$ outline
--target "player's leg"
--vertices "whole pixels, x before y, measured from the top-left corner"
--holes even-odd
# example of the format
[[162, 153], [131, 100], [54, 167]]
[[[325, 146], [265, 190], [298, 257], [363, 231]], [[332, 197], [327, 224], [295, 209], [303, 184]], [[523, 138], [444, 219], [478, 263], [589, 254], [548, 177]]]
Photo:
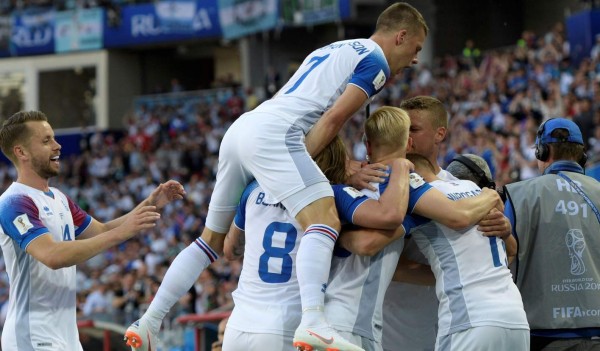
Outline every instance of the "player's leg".
[[240, 148], [238, 144], [239, 139], [237, 131], [245, 129], [232, 126], [224, 138], [220, 150], [219, 165], [215, 187], [212, 195], [205, 227], [200, 237], [179, 253], [168, 269], [159, 288], [148, 309], [141, 318], [130, 326], [125, 335], [126, 343], [138, 351], [148, 350], [151, 345], [156, 343], [156, 337], [165, 316], [176, 302], [188, 292], [204, 269], [218, 258], [223, 249], [224, 239], [233, 219], [239, 198], [244, 188], [251, 179], [251, 174], [244, 169], [242, 161], [246, 156], [237, 152]]
[[[303, 311], [303, 326], [319, 327], [324, 326], [328, 327], [325, 333], [335, 332], [327, 325], [323, 311], [324, 303], [324, 290], [327, 284], [333, 249], [340, 228], [340, 224], [333, 198], [333, 191], [327, 179], [306, 150], [303, 131], [298, 126], [290, 126], [271, 118], [271, 123], [262, 130], [260, 142], [253, 145], [253, 157], [256, 161], [248, 164], [248, 168], [265, 191], [281, 202], [302, 227], [305, 231], [300, 243], [296, 258], [296, 273], [300, 289]], [[319, 339], [308, 334], [305, 327], [301, 329], [305, 338], [315, 340], [318, 345], [325, 345]], [[334, 337], [338, 341], [344, 338]], [[352, 350], [350, 343], [347, 349]]]
[[335, 206], [334, 198], [330, 195], [331, 188], [328, 182], [321, 182], [310, 186], [284, 200], [283, 204], [296, 218], [305, 231], [300, 243], [296, 257], [296, 273], [300, 289], [301, 301], [303, 310], [301, 323], [294, 335], [294, 345], [302, 350], [362, 350], [361, 348], [343, 338], [327, 323], [324, 311], [324, 298], [330, 270], [333, 248], [337, 239], [340, 226], [339, 220]]

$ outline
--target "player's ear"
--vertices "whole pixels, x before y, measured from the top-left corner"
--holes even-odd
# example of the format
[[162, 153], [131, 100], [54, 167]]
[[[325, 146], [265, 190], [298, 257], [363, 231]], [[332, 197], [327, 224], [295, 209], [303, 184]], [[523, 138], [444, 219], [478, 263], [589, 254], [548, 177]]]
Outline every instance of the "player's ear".
[[444, 127], [438, 127], [436, 131], [435, 138], [435, 143], [441, 143], [445, 138], [447, 133], [447, 129]]
[[364, 142], [366, 149], [367, 157], [367, 161], [370, 161], [370, 156], [372, 153], [372, 146], [370, 141], [368, 140], [364, 140]]
[[401, 45], [404, 41], [407, 32], [406, 29], [403, 29], [398, 32], [397, 31], [396, 38], [396, 46], [397, 46]]
[[15, 145], [13, 148], [13, 152], [15, 155], [16, 159], [21, 160], [25, 159], [28, 157], [28, 153], [26, 149], [21, 145]]

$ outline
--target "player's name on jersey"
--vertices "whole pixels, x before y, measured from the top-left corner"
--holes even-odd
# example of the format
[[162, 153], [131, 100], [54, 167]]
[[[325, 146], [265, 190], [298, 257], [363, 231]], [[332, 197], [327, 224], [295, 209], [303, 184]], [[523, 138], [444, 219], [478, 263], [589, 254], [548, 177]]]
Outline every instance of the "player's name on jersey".
[[281, 210], [286, 210], [286, 208], [280, 203], [268, 203], [264, 202], [265, 194], [264, 192], [260, 192], [257, 197], [255, 204], [264, 206], [269, 207], [277, 207], [283, 209]]
[[452, 193], [448, 193], [447, 196], [449, 199], [455, 201], [464, 198], [473, 197], [478, 195], [482, 191], [478, 190], [473, 190], [469, 191]]
[[354, 49], [359, 55], [370, 52], [370, 50], [364, 46], [361, 42], [357, 41], [352, 42], [334, 43], [326, 46], [321, 49], [337, 49], [346, 45], [348, 45]]

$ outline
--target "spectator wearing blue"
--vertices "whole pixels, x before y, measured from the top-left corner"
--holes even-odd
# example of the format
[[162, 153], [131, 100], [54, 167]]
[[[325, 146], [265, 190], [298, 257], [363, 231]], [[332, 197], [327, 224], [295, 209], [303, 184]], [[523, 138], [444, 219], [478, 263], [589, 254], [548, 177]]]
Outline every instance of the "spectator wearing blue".
[[586, 158], [581, 131], [573, 121], [563, 118], [554, 118], [542, 123], [538, 129], [535, 147], [535, 152], [541, 176], [515, 183], [506, 186], [507, 201], [505, 213], [512, 223], [513, 233], [519, 243], [514, 277], [521, 292], [531, 331], [531, 350], [588, 350], [600, 348], [600, 320], [598, 316], [600, 297], [597, 288], [600, 283], [600, 221], [600, 184], [594, 179], [584, 174], [584, 166]]

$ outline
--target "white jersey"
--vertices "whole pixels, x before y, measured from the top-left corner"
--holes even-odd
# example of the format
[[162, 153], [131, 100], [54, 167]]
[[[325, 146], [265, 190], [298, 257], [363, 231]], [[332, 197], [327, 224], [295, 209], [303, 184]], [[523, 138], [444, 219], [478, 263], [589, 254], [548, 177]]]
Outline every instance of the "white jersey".
[[337, 42], [318, 49], [309, 54], [297, 71], [275, 96], [236, 120], [226, 132], [220, 145], [218, 170], [205, 225], [212, 230], [223, 233], [227, 232], [240, 195], [247, 184], [254, 178], [278, 202], [282, 202], [294, 216], [311, 203], [323, 197], [331, 196], [331, 189], [326, 178], [308, 153], [304, 140], [305, 136], [322, 115], [331, 107], [349, 85], [356, 86], [367, 94], [365, 104], [382, 89], [391, 73], [382, 49], [371, 39], [356, 39]]
[[371, 98], [382, 89], [390, 75], [390, 70], [383, 52], [379, 45], [370, 39], [352, 39], [333, 43], [316, 50], [307, 56], [300, 67], [290, 79], [273, 98], [262, 103], [250, 113], [262, 113], [274, 115], [303, 129], [306, 134], [324, 112], [328, 110], [343, 92], [348, 84], [354, 85], [364, 91], [367, 97]]
[[244, 332], [255, 333], [267, 333], [287, 335], [293, 335], [301, 320], [301, 307], [300, 294], [295, 269], [296, 254], [303, 231], [282, 205], [273, 201], [272, 197], [264, 192], [256, 182], [252, 182], [243, 193], [234, 222], [237, 227], [245, 231], [246, 239], [243, 265], [237, 289], [232, 293], [235, 305], [227, 326]]
[[[480, 326], [493, 326], [514, 329], [529, 329], [520, 294], [507, 267], [507, 259], [503, 241], [495, 237], [486, 237], [474, 226], [463, 231], [456, 231], [438, 223], [426, 220], [428, 223], [411, 230], [412, 237], [429, 262], [436, 279], [436, 291], [439, 302], [438, 319], [438, 337], [440, 337]], [[464, 180], [448, 181], [437, 181], [430, 183], [452, 200], [475, 196], [482, 191], [474, 182]]]
[[[338, 246], [334, 252], [329, 281], [325, 296], [325, 311], [328, 321], [335, 329], [345, 332], [349, 332], [374, 341], [381, 343], [382, 331], [382, 306], [385, 292], [394, 274], [404, 243], [404, 239], [399, 239], [386, 246], [382, 251], [372, 257], [353, 255]], [[334, 186], [334, 191], [336, 203], [343, 202], [344, 197], [348, 198], [347, 206], [337, 206], [339, 215], [342, 222], [352, 222], [352, 216], [357, 207], [363, 202], [358, 203], [359, 199], [368, 197], [378, 199], [387, 186], [387, 182], [378, 185], [378, 189], [375, 193], [364, 189], [362, 194], [351, 188], [344, 186]], [[417, 174], [411, 181], [408, 210], [411, 213], [419, 198], [432, 187], [426, 183]]]
[[[433, 351], [435, 344], [437, 321], [438, 302], [435, 292], [435, 287], [418, 285], [401, 282], [391, 282], [384, 299], [383, 318], [384, 322], [383, 335], [383, 348], [387, 351], [397, 350], [397, 345], [407, 345], [411, 351]], [[419, 263], [428, 264], [427, 260], [410, 239], [404, 250], [408, 258]], [[458, 180], [451, 173], [442, 169], [436, 176], [443, 180]]]
[[60, 191], [54, 188], [46, 192], [15, 182], [0, 197], [1, 244], [10, 284], [9, 302], [8, 312], [2, 335], [2, 349], [25, 351], [33, 350], [64, 351], [82, 351], [76, 323], [76, 266], [53, 270], [26, 253], [27, 246], [40, 235], [49, 234], [56, 241], [70, 241], [85, 230], [91, 222], [91, 217]]

